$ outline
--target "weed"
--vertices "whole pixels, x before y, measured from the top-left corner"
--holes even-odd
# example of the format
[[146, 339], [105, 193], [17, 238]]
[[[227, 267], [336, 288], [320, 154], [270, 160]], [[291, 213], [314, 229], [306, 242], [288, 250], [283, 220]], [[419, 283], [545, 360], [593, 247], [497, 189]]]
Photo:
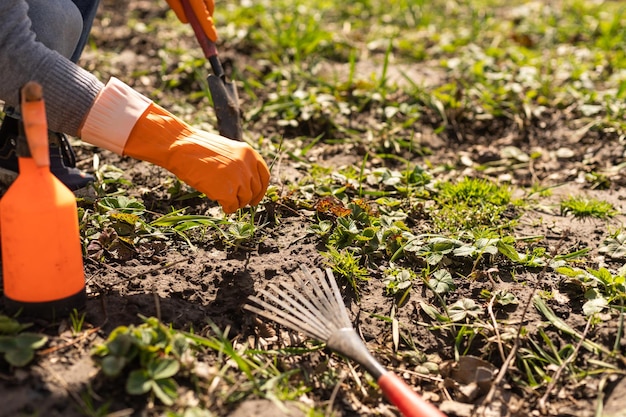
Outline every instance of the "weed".
[[180, 371], [182, 358], [191, 348], [190, 343], [182, 334], [167, 327], [154, 318], [146, 318], [143, 324], [136, 326], [121, 326], [117, 328], [110, 334], [105, 343], [94, 347], [92, 354], [105, 376], [116, 378], [121, 375], [123, 370], [131, 368], [125, 383], [126, 391], [132, 395], [149, 394], [159, 399], [163, 404], [171, 405], [177, 397], [177, 384], [173, 378]]
[[97, 196], [103, 196], [115, 193], [132, 185], [133, 184], [124, 177], [124, 171], [112, 165], [107, 164], [101, 165], [100, 162], [100, 158], [96, 152], [93, 157], [93, 161], [94, 175], [96, 180], [93, 185]]
[[450, 306], [448, 310], [449, 317], [452, 322], [460, 322], [472, 318], [476, 319], [482, 314], [483, 310], [474, 300], [466, 298], [457, 301]]
[[30, 332], [22, 331], [30, 326], [30, 324], [21, 324], [16, 320], [0, 314], [0, 353], [9, 364], [16, 367], [22, 367], [28, 364], [34, 359], [35, 351], [43, 347], [48, 342], [48, 337], [44, 335]]
[[367, 269], [361, 265], [359, 256], [354, 255], [352, 251], [345, 249], [340, 251], [337, 248], [330, 246], [326, 252], [322, 252], [322, 255], [326, 258], [331, 269], [340, 276], [344, 277], [357, 296], [360, 292], [359, 287], [359, 281], [363, 281], [369, 279]]
[[561, 201], [560, 204], [561, 214], [564, 215], [571, 214], [575, 217], [580, 218], [590, 218], [607, 219], [616, 215], [617, 212], [611, 203], [593, 198], [579, 197], [573, 196]]
[[[479, 231], [485, 228], [496, 227], [502, 227], [502, 216], [511, 201], [511, 189], [505, 185], [499, 185], [489, 180], [466, 178], [456, 183], [444, 182], [438, 185], [439, 192], [436, 199], [440, 206], [439, 210], [433, 217], [437, 230], [444, 230], [452, 232], [463, 230], [475, 230]], [[509, 226], [509, 221], [504, 221], [504, 227]]]
[[[548, 383], [552, 380], [548, 370], [554, 370], [561, 366], [574, 351], [574, 346], [570, 344], [557, 348], [553, 340], [547, 335], [543, 329], [539, 329], [540, 340], [529, 339], [529, 346], [520, 348], [518, 355], [518, 361], [523, 365], [519, 368], [525, 372], [526, 379], [530, 387], [535, 388]], [[570, 363], [568, 371], [570, 375], [575, 375], [580, 372]]]
[[599, 252], [607, 255], [615, 259], [622, 259], [626, 258], [626, 233], [622, 232], [618, 232], [613, 234], [605, 239], [602, 243], [598, 249]]
[[0, 315], [0, 335], [13, 335], [18, 333], [32, 326], [32, 324], [27, 324], [21, 323], [17, 320], [8, 316], [4, 315]]
[[488, 329], [486, 325], [482, 323], [481, 318], [483, 312], [482, 308], [474, 300], [466, 298], [462, 298], [448, 306], [443, 298], [438, 297], [442, 305], [444, 312], [440, 312], [439, 309], [432, 305], [422, 301], [419, 304], [423, 312], [427, 315], [436, 323], [432, 328], [446, 331], [454, 341], [454, 353], [456, 361], [461, 356], [467, 355], [471, 349], [474, 342], [478, 336], [484, 337]]
[[409, 292], [416, 277], [416, 273], [408, 269], [402, 268], [392, 267], [385, 271], [383, 282], [385, 285], [385, 294], [395, 296], [399, 294], [402, 295], [398, 304], [402, 304], [402, 301]]
[[73, 335], [77, 335], [82, 331], [85, 320], [86, 314], [85, 312], [80, 313], [75, 307], [70, 313], [69, 317], [70, 317], [72, 331]]
[[538, 295], [533, 297], [533, 304], [536, 308], [554, 327], [565, 335], [572, 337], [578, 341], [581, 341], [583, 347], [591, 353], [596, 354], [602, 353], [610, 356], [611, 352], [603, 346], [590, 340], [583, 338], [582, 334], [581, 334], [570, 326], [562, 319], [557, 316], [546, 304], [542, 297]]
[[607, 175], [601, 173], [595, 172], [590, 172], [585, 175], [585, 180], [590, 184], [590, 188], [592, 189], [605, 190], [609, 189], [611, 185], [611, 181]]
[[168, 405], [173, 404], [173, 400], [177, 397], [177, 385], [173, 378], [178, 372], [180, 368], [180, 364], [177, 360], [169, 358], [154, 358], [153, 360], [149, 360], [143, 368], [131, 371], [126, 382], [126, 392], [132, 395], [140, 395], [149, 393], [153, 393], [163, 404]]
[[557, 272], [567, 276], [571, 281], [581, 285], [581, 289], [587, 301], [583, 304], [582, 308], [585, 315], [592, 315], [602, 312], [608, 308], [611, 307], [621, 310], [626, 296], [626, 278], [623, 271], [615, 275], [605, 268], [596, 269], [588, 268], [584, 270], [567, 266], [557, 267]]
[[465, 244], [460, 240], [434, 235], [436, 236], [411, 236], [403, 248], [404, 252], [411, 252], [424, 259], [427, 264], [431, 266], [435, 266], [440, 264], [447, 258], [451, 257], [456, 249], [461, 247]]
[[430, 289], [437, 294], [444, 295], [454, 290], [456, 286], [450, 272], [444, 269], [439, 269], [433, 273], [428, 282]]
[[111, 405], [110, 402], [106, 402], [100, 406], [96, 406], [92, 393], [90, 391], [86, 391], [81, 393], [80, 398], [81, 399], [79, 412], [83, 415], [87, 417], [102, 417], [109, 416], [110, 412], [109, 410]]
[[[229, 363], [235, 364], [237, 371], [245, 376], [247, 382], [242, 386], [238, 386], [238, 393], [232, 393], [229, 401], [239, 401], [244, 394], [253, 393], [279, 403], [283, 401], [295, 400], [310, 390], [305, 384], [297, 382], [300, 369], [293, 369], [285, 371], [279, 370], [275, 363], [262, 362], [261, 358], [266, 355], [274, 355], [280, 352], [270, 352], [247, 349], [245, 345], [234, 346], [228, 337], [228, 329], [221, 331], [211, 322], [210, 326], [214, 334], [213, 336], [204, 337], [191, 333], [185, 333], [186, 337], [197, 346], [207, 348], [222, 356], [225, 363], [224, 372], [233, 367]], [[297, 350], [300, 354], [303, 350]]]

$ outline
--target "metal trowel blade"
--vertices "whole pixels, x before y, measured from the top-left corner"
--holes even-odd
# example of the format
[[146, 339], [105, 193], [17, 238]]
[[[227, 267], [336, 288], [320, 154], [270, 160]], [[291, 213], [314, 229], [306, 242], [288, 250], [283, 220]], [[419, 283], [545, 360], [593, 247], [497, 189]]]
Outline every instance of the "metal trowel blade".
[[227, 82], [221, 78], [211, 74], [207, 79], [212, 98], [217, 119], [218, 130], [221, 135], [231, 139], [241, 141], [243, 137], [240, 109], [238, 103], [238, 95], [234, 84]]

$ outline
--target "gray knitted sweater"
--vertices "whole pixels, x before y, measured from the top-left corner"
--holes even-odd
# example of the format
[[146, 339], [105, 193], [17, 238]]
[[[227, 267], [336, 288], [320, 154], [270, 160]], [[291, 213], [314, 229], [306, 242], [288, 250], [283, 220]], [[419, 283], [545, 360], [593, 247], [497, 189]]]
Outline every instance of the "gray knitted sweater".
[[43, 88], [49, 128], [54, 131], [62, 132], [75, 136], [93, 102], [103, 86], [97, 78], [59, 54], [35, 40], [35, 34], [30, 29], [31, 23], [27, 13], [27, 6], [25, 0], [0, 0], [0, 99], [9, 105], [17, 105], [19, 101], [19, 90], [27, 81], [38, 81]]

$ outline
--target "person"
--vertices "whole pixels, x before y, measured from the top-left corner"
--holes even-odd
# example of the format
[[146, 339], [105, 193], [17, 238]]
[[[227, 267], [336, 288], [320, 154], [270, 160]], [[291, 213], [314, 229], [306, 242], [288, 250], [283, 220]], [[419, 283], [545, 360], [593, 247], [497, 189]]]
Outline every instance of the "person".
[[[75, 156], [65, 135], [77, 137], [86, 142], [117, 153], [158, 165], [168, 170], [192, 187], [219, 203], [227, 214], [245, 206], [258, 204], [263, 197], [269, 182], [269, 170], [262, 157], [247, 144], [194, 128], [117, 78], [112, 78], [105, 83], [77, 64], [88, 38], [100, 0], [12, 0], [0, 2], [0, 100], [5, 103], [5, 116], [0, 127], [0, 169], [11, 172], [18, 170], [15, 146], [19, 122], [19, 90], [27, 81], [37, 81], [43, 88], [49, 132], [51, 171], [72, 190], [80, 189], [93, 181], [93, 177], [78, 170], [75, 165]], [[214, 0], [190, 0], [192, 8], [208, 38], [215, 41], [217, 37], [213, 21]], [[180, 0], [166, 0], [182, 23], [188, 23]]]

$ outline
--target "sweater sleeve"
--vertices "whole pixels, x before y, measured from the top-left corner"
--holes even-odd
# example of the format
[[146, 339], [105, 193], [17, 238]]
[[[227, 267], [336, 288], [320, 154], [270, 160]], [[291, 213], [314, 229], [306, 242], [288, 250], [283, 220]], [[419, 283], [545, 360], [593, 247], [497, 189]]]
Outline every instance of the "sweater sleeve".
[[31, 23], [27, 13], [28, 7], [25, 0], [13, 0], [9, 1], [0, 1], [0, 75], [0, 99], [9, 105], [16, 106], [19, 102], [19, 90], [27, 81], [36, 81], [43, 86], [48, 125], [51, 130], [77, 136], [80, 127], [95, 99], [104, 86], [95, 76], [84, 70], [58, 53], [49, 49], [35, 39], [35, 34], [31, 29]]

